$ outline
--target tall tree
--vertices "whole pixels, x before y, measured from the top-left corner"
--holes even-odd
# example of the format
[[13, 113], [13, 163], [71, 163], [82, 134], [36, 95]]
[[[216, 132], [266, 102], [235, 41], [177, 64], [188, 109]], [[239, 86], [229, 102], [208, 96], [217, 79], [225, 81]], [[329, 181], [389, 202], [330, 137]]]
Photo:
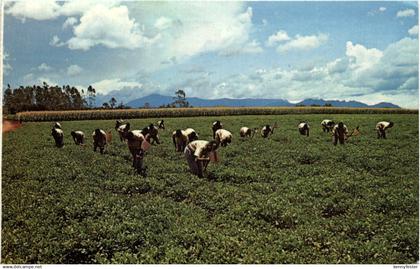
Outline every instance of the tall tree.
[[89, 107], [92, 108], [94, 106], [96, 95], [96, 90], [90, 85], [89, 84], [87, 91], [89, 103]]
[[111, 108], [115, 108], [117, 101], [114, 97], [112, 97], [109, 102], [109, 104]]
[[174, 101], [173, 103], [172, 103], [174, 107], [178, 107], [182, 108], [189, 107], [189, 104], [187, 100], [186, 99], [186, 94], [183, 90], [179, 89], [175, 92], [175, 97], [173, 97]]
[[16, 113], [21, 111], [46, 110], [62, 110], [81, 109], [85, 108], [86, 104], [82, 96], [77, 89], [77, 88], [64, 85], [62, 88], [58, 86], [51, 86], [44, 82], [42, 86], [36, 85], [23, 87], [23, 85], [16, 89], [12, 89], [9, 84], [7, 88], [4, 92], [3, 106], [5, 113]]

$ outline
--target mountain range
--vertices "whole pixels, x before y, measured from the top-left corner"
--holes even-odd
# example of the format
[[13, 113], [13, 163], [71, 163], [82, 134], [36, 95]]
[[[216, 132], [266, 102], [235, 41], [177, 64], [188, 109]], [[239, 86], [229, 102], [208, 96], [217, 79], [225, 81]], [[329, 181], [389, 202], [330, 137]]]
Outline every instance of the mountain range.
[[[297, 103], [291, 103], [287, 100], [283, 99], [264, 99], [260, 98], [252, 99], [254, 98], [236, 99], [227, 98], [217, 99], [204, 99], [195, 97], [191, 97], [186, 100], [194, 107], [212, 107], [216, 106], [235, 107], [257, 107], [280, 106], [288, 107], [295, 106], [322, 106], [329, 104], [334, 107], [356, 107], [365, 108], [369, 107], [376, 108], [401, 108], [395, 104], [383, 102], [373, 105], [368, 105], [364, 103], [356, 101], [349, 101], [314, 99], [306, 99]], [[150, 95], [129, 101], [126, 105], [133, 108], [144, 107], [146, 103], [150, 107], [158, 107], [172, 103], [174, 99], [170, 96], [155, 94]]]

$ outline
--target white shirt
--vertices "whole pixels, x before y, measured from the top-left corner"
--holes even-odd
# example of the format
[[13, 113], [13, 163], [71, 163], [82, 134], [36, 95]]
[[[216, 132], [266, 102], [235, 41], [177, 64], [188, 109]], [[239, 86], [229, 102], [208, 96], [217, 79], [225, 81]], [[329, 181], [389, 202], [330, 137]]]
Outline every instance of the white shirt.
[[309, 125], [307, 123], [303, 122], [304, 123], [300, 123], [298, 126], [299, 129], [303, 129], [305, 126], [306, 124], [308, 129], [309, 127]]
[[378, 122], [376, 126], [376, 129], [381, 129], [386, 130], [384, 129], [390, 128], [390, 122], [382, 121], [383, 122]]
[[250, 133], [250, 129], [247, 127], [242, 127], [240, 130], [240, 134], [241, 136], [245, 136], [249, 131]]
[[204, 154], [202, 153], [206, 146], [209, 142], [204, 140], [196, 140], [188, 144], [188, 147], [193, 153], [194, 151], [193, 155], [197, 157], [206, 157], [202, 155]]
[[230, 139], [232, 138], [232, 134], [228, 131], [224, 129], [220, 129], [215, 132], [216, 141], [221, 142], [227, 140], [225, 139]]

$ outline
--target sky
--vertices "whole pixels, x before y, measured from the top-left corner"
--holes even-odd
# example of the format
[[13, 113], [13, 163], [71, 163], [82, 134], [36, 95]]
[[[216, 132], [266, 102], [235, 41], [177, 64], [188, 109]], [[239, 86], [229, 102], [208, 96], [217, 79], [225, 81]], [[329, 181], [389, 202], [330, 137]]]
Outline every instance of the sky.
[[4, 24], [3, 83], [13, 86], [40, 84], [44, 81], [53, 85], [73, 85], [84, 89], [91, 85], [106, 99], [112, 96], [125, 103], [131, 100], [155, 93], [172, 96], [177, 89], [185, 90], [187, 97], [216, 98], [280, 98], [295, 102], [308, 98], [316, 98], [360, 101], [369, 104], [391, 102], [405, 108], [418, 108], [419, 79], [418, 62], [418, 2], [365, 1], [347, 2], [223, 2], [182, 2], [178, 1], [160, 2], [117, 1], [111, 0], [100, 1], [80, 0], [61, 2], [50, 0], [33, 1], [6, 1], [4, 9]]

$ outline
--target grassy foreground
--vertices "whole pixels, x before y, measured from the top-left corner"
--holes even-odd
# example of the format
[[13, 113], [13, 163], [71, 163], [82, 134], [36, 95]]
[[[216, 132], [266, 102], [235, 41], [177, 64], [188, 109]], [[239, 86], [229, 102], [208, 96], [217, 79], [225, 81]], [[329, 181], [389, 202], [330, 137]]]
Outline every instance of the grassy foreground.
[[[145, 158], [145, 163], [149, 168], [149, 175], [146, 179], [136, 175], [130, 166], [130, 155], [126, 145], [117, 139], [113, 120], [61, 122], [65, 133], [65, 148], [57, 149], [50, 134], [52, 123], [24, 123], [22, 128], [10, 133], [3, 134], [2, 163], [2, 263], [313, 263], [414, 263], [418, 260], [419, 228], [418, 203], [419, 194], [418, 115], [362, 115], [354, 114], [326, 115], [309, 115], [243, 116], [187, 118], [166, 118], [167, 129], [160, 134], [164, 144], [152, 147]], [[207, 141], [211, 138], [211, 122], [219, 118], [234, 135], [233, 143], [226, 148], [220, 148], [221, 164], [209, 164], [207, 178], [200, 179], [187, 173], [187, 164], [182, 154], [175, 152], [171, 140], [172, 129], [192, 127]], [[351, 139], [345, 146], [332, 146], [330, 135], [321, 132], [320, 121], [325, 118], [344, 121], [351, 130], [359, 124], [362, 135]], [[114, 131], [114, 139], [104, 155], [93, 152], [91, 134], [96, 127]], [[257, 127], [275, 122], [279, 125], [271, 138], [265, 140], [259, 136], [246, 140], [239, 139], [240, 126]], [[377, 140], [374, 126], [379, 120], [393, 120], [395, 125], [388, 134], [388, 140]], [[73, 145], [70, 134], [71, 130], [83, 130], [87, 136], [87, 148]], [[297, 126], [300, 120], [307, 120], [311, 127], [310, 137], [299, 136]], [[137, 130], [156, 119], [132, 119], [130, 124]]]

